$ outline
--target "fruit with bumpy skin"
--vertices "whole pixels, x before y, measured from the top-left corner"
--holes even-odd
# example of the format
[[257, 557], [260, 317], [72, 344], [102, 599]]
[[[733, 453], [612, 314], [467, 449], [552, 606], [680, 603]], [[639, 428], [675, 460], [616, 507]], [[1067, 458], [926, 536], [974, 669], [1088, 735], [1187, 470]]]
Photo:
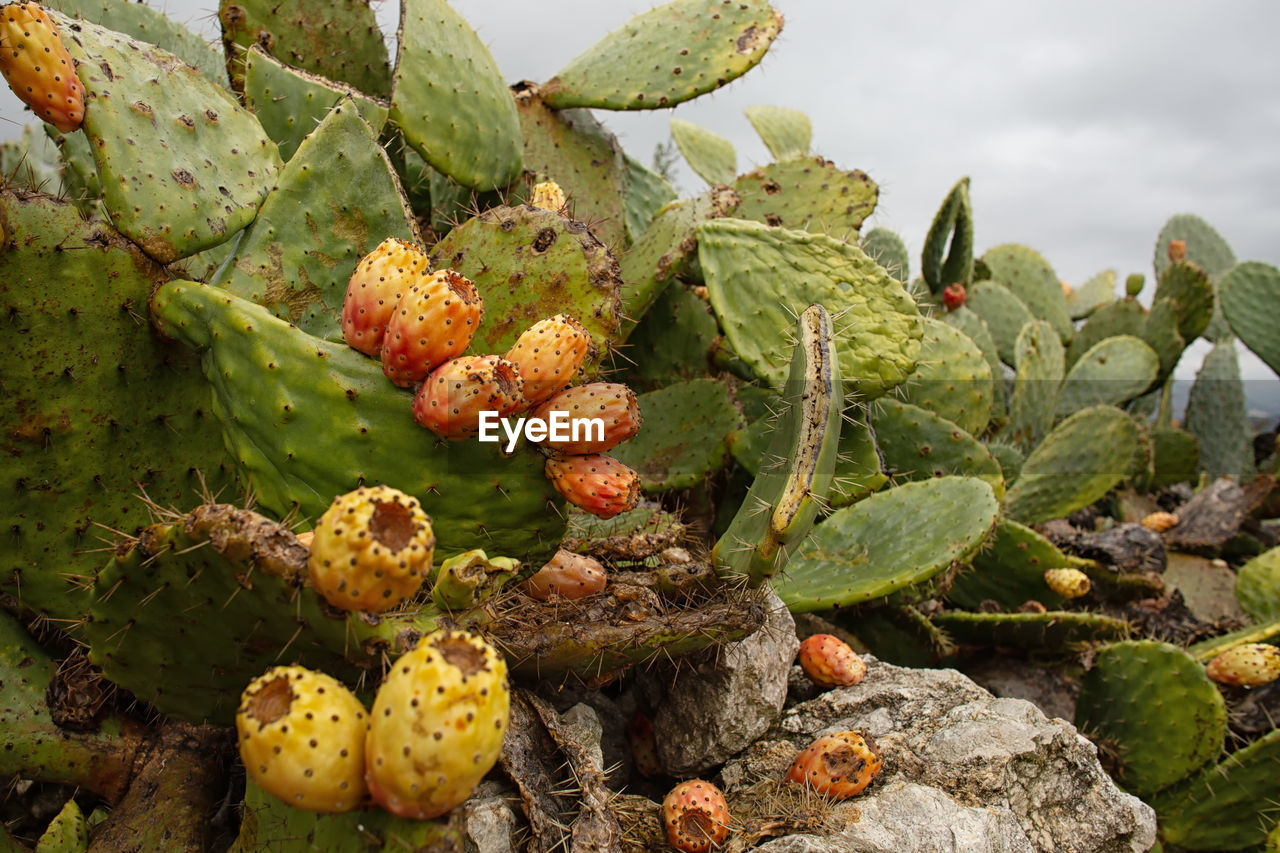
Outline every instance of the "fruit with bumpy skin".
[[845, 731], [819, 737], [796, 757], [785, 777], [785, 781], [805, 784], [822, 794], [836, 800], [843, 800], [861, 793], [871, 784], [882, 768], [882, 760], [877, 747], [867, 734], [857, 731]]
[[566, 206], [566, 197], [561, 187], [554, 181], [544, 181], [533, 185], [529, 205], [557, 213], [564, 213]]
[[638, 504], [640, 496], [640, 477], [637, 472], [615, 459], [602, 454], [556, 455], [547, 459], [544, 470], [556, 489], [567, 501], [594, 516], [607, 519], [633, 508]]
[[388, 324], [399, 300], [409, 287], [428, 273], [429, 265], [426, 255], [414, 245], [398, 238], [389, 237], [359, 262], [349, 281], [343, 304], [341, 323], [344, 339], [348, 345], [369, 356], [379, 357]]
[[1078, 598], [1088, 594], [1091, 588], [1090, 578], [1082, 571], [1072, 568], [1053, 568], [1044, 571], [1044, 578], [1047, 585], [1052, 591], [1066, 599]]
[[692, 780], [679, 784], [668, 793], [663, 802], [663, 819], [669, 843], [678, 850], [688, 853], [702, 853], [721, 846], [728, 836], [730, 817], [724, 796], [716, 786], [706, 780]]
[[[597, 382], [574, 387], [560, 392], [537, 408], [533, 416], [551, 424], [554, 412], [566, 412], [569, 424], [569, 440], [554, 440], [550, 437], [542, 444], [565, 454], [576, 455], [605, 452], [634, 436], [642, 424], [638, 401], [634, 392], [624, 384]], [[595, 418], [602, 422], [602, 430], [595, 430], [592, 423]]]
[[367, 784], [374, 801], [399, 818], [434, 819], [465, 801], [498, 758], [509, 719], [510, 701], [506, 662], [499, 652], [476, 634], [443, 629], [424, 636], [413, 650], [400, 657], [392, 666], [375, 699], [365, 751]]
[[1280, 678], [1280, 648], [1264, 643], [1250, 643], [1232, 647], [1219, 654], [1207, 664], [1206, 671], [1209, 677], [1216, 682], [1228, 685], [1254, 687], [1267, 684]]
[[315, 812], [334, 813], [351, 811], [365, 805], [368, 793], [365, 781], [365, 744], [369, 722], [365, 708], [354, 694], [334, 677], [297, 666], [275, 667], [252, 682], [243, 693], [236, 717], [239, 751], [248, 775], [264, 790], [296, 808]]
[[84, 88], [77, 76], [73, 61], [61, 40], [57, 27], [41, 7], [33, 2], [6, 4], [0, 11], [0, 69], [14, 93], [42, 119], [65, 134], [80, 128], [85, 112]]
[[858, 684], [865, 675], [867, 667], [861, 657], [844, 641], [830, 634], [814, 634], [802, 642], [798, 654], [798, 661], [805, 674], [817, 685], [824, 688], [831, 688]]
[[539, 321], [524, 331], [503, 357], [516, 365], [524, 381], [524, 394], [526, 402], [531, 406], [539, 404], [570, 386], [590, 353], [593, 345], [590, 333], [572, 317], [566, 314], [558, 314], [550, 318]]
[[1161, 511], [1157, 511], [1146, 515], [1141, 521], [1141, 526], [1156, 532], [1163, 532], [1177, 525], [1180, 521], [1179, 517], [1173, 513]]
[[1176, 239], [1169, 242], [1167, 250], [1168, 257], [1171, 263], [1176, 263], [1185, 260], [1187, 255], [1187, 250], [1186, 241], [1181, 239]]
[[384, 374], [400, 387], [411, 387], [424, 379], [439, 366], [461, 355], [471, 343], [483, 315], [483, 301], [474, 284], [465, 277], [445, 268], [413, 284], [402, 295], [388, 321], [380, 352]]
[[602, 564], [594, 558], [561, 549], [541, 569], [526, 580], [523, 585], [523, 590], [533, 598], [543, 601], [556, 597], [573, 600], [602, 591], [607, 584], [608, 576]]
[[479, 420], [481, 411], [495, 411], [502, 417], [523, 407], [523, 380], [514, 364], [495, 355], [483, 356], [467, 356], [444, 362], [429, 375], [416, 395], [413, 404], [413, 416], [418, 423], [450, 441], [460, 441], [479, 434]]
[[961, 307], [965, 304], [966, 296], [966, 291], [963, 284], [958, 282], [947, 285], [943, 292], [943, 301], [944, 305], [948, 311], [954, 311]]
[[430, 520], [416, 499], [390, 486], [360, 487], [336, 498], [315, 526], [309, 559], [310, 584], [332, 605], [341, 609], [380, 612], [394, 608], [417, 593], [432, 569], [435, 539]]

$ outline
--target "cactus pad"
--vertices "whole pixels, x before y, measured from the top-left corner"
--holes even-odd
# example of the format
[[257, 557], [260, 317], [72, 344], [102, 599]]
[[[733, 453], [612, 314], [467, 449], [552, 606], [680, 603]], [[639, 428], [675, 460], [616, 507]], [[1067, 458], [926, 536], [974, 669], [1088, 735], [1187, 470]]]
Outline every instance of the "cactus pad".
[[1229, 338], [1216, 344], [1205, 358], [1189, 393], [1185, 423], [1186, 428], [1197, 440], [1200, 450], [1200, 466], [1212, 479], [1225, 475], [1237, 477], [1253, 473], [1253, 458], [1249, 435], [1246, 402], [1234, 340]]
[[1053, 568], [1085, 568], [1092, 565], [1089, 561], [1065, 554], [1045, 538], [1030, 528], [1006, 518], [1001, 518], [987, 547], [973, 557], [970, 570], [960, 573], [953, 582], [947, 596], [950, 601], [967, 608], [976, 609], [986, 600], [993, 600], [1007, 610], [1014, 610], [1031, 599], [1050, 608], [1060, 607], [1065, 600], [1047, 586], [1044, 579], [1045, 570]]
[[1099, 404], [1121, 404], [1142, 394], [1156, 381], [1160, 368], [1160, 360], [1155, 351], [1143, 341], [1133, 336], [1116, 336], [1102, 341], [1083, 354], [1074, 364], [1058, 390], [1055, 416], [1063, 417], [1089, 406]]
[[905, 244], [900, 236], [891, 230], [881, 227], [876, 227], [862, 235], [859, 241], [860, 248], [897, 280], [904, 283], [909, 282], [910, 266], [909, 255]]
[[1243, 611], [1257, 624], [1280, 620], [1280, 546], [1269, 550], [1249, 561], [1238, 570], [1235, 588], [1236, 597]]
[[672, 138], [693, 171], [711, 185], [732, 184], [737, 174], [737, 160], [736, 151], [731, 141], [716, 133], [693, 123], [681, 119], [671, 118], [670, 125]]
[[1035, 319], [1025, 304], [1006, 287], [996, 282], [983, 280], [976, 282], [968, 291], [965, 306], [980, 318], [987, 326], [1001, 360], [1012, 366], [1016, 364], [1018, 336], [1025, 325]]
[[877, 444], [877, 439], [869, 424], [868, 404], [851, 403], [845, 413], [830, 498], [831, 505], [835, 507], [847, 506], [878, 490], [888, 482], [889, 478], [884, 472], [885, 463]]
[[1071, 291], [1066, 297], [1068, 311], [1072, 320], [1084, 319], [1103, 306], [1114, 301], [1116, 297], [1116, 274], [1114, 270], [1106, 270], [1092, 277]]
[[1121, 299], [1099, 307], [1080, 328], [1072, 339], [1067, 351], [1066, 364], [1069, 369], [1086, 351], [1109, 337], [1124, 335], [1142, 336], [1146, 316], [1146, 311], [1136, 299]]
[[1074, 331], [1066, 304], [1066, 298], [1057, 275], [1047, 261], [1037, 252], [1027, 247], [1014, 244], [1006, 244], [989, 250], [983, 254], [982, 259], [992, 279], [1003, 284], [1024, 303], [1034, 316], [1051, 324], [1064, 344], [1069, 341]]
[[1014, 383], [1010, 400], [1008, 424], [1002, 435], [1024, 449], [1035, 447], [1053, 425], [1057, 399], [1064, 374], [1064, 350], [1052, 326], [1043, 320], [1037, 320], [1025, 325], [1017, 339], [1016, 350], [1017, 377]]
[[885, 399], [871, 404], [871, 418], [877, 444], [886, 470], [891, 472], [896, 479], [910, 481], [949, 475], [971, 476], [988, 482], [998, 500], [1005, 494], [1005, 483], [1000, 466], [984, 445], [957, 424], [918, 406]]
[[969, 285], [973, 279], [973, 221], [969, 193], [969, 178], [964, 177], [955, 185], [944, 200], [927, 233], [922, 253], [921, 273], [931, 292], [936, 295], [941, 294], [945, 287], [954, 283]]
[[1221, 280], [1218, 291], [1223, 313], [1236, 335], [1275, 372], [1280, 374], [1280, 302], [1280, 270], [1269, 264], [1257, 262], [1244, 262], [1234, 267]]
[[1098, 642], [1121, 639], [1130, 632], [1131, 626], [1122, 620], [1103, 614], [1085, 612], [1052, 610], [1044, 613], [988, 613], [946, 612], [933, 615], [931, 619], [944, 632], [956, 642], [965, 645], [1060, 648], [1072, 643]]
[[666, 287], [627, 341], [626, 355], [635, 363], [627, 372], [628, 379], [636, 379], [643, 387], [655, 388], [676, 381], [690, 379], [707, 374], [709, 350], [719, 334], [719, 328], [707, 302], [691, 289], [677, 283]]
[[701, 482], [723, 467], [728, 458], [727, 435], [743, 426], [742, 418], [735, 407], [728, 386], [714, 379], [697, 379], [687, 382], [676, 383], [638, 397], [644, 423], [636, 436], [613, 449], [611, 455], [639, 472], [645, 492], [658, 492], [691, 487]]
[[1157, 239], [1154, 250], [1154, 267], [1157, 278], [1162, 277], [1173, 262], [1169, 258], [1169, 244], [1175, 240], [1184, 240], [1186, 249], [1186, 260], [1199, 267], [1211, 276], [1217, 276], [1225, 272], [1236, 264], [1236, 257], [1229, 245], [1214, 228], [1195, 214], [1178, 214], [1171, 217], [1163, 227]]
[[878, 197], [878, 186], [861, 170], [844, 171], [820, 157], [805, 157], [772, 164], [739, 176], [732, 186], [742, 200], [734, 216], [781, 227], [829, 234], [844, 240], [859, 230], [863, 222], [874, 210]]
[[807, 115], [797, 110], [775, 106], [757, 105], [745, 108], [744, 112], [775, 161], [781, 161], [801, 157], [808, 153], [812, 135], [812, 125]]
[[1169, 298], [1177, 308], [1177, 327], [1179, 335], [1189, 343], [1202, 334], [1209, 324], [1214, 308], [1214, 296], [1213, 287], [1206, 272], [1193, 264], [1184, 261], [1169, 265], [1160, 275], [1153, 303]]
[[916, 369], [909, 380], [896, 390], [896, 395], [902, 400], [929, 410], [974, 435], [980, 435], [986, 428], [990, 415], [994, 393], [991, 368], [978, 346], [961, 332], [940, 320], [925, 317], [921, 348]]

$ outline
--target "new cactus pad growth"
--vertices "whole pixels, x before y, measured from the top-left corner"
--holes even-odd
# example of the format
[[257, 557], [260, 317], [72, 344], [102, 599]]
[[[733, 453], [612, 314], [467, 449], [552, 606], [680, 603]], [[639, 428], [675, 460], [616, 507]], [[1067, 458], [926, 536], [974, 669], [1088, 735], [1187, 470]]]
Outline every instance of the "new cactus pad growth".
[[425, 635], [412, 650], [395, 660], [374, 701], [366, 749], [367, 782], [374, 801], [396, 816], [427, 820], [439, 816], [465, 801], [496, 761], [509, 722], [510, 702], [506, 663], [501, 654], [479, 636], [465, 632], [444, 630]]
[[663, 802], [663, 819], [668, 841], [672, 846], [684, 853], [703, 853], [720, 847], [728, 837], [731, 819], [723, 793], [713, 784], [704, 780], [691, 780], [679, 784], [668, 793]]
[[41, 118], [65, 134], [79, 129], [85, 113], [84, 88], [76, 75], [75, 66], [59, 34], [58, 27], [36, 2], [13, 2], [0, 7], [0, 69], [13, 92]]
[[844, 800], [862, 793], [875, 779], [882, 769], [883, 761], [878, 748], [869, 735], [858, 731], [846, 731], [821, 736], [804, 749], [796, 758], [785, 775], [785, 781], [806, 785], [826, 796], [836, 800]]

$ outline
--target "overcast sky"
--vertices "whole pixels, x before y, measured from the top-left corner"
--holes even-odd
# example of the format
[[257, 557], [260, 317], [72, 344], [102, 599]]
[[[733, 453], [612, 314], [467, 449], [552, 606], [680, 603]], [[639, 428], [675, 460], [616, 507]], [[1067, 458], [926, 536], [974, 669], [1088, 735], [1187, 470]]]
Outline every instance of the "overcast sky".
[[[669, 138], [668, 121], [673, 115], [709, 128], [735, 142], [741, 172], [770, 160], [742, 111], [759, 103], [806, 111], [813, 123], [813, 149], [843, 168], [861, 168], [881, 185], [880, 205], [870, 223], [895, 229], [906, 240], [917, 272], [922, 239], [941, 199], [959, 177], [970, 175], [978, 251], [1005, 242], [1025, 243], [1043, 252], [1063, 279], [1075, 284], [1106, 268], [1149, 275], [1155, 237], [1170, 214], [1193, 211], [1215, 225], [1241, 258], [1280, 264], [1280, 49], [1280, 4], [1273, 2], [1079, 2], [1069, 3], [920, 0], [910, 3], [775, 0], [787, 23], [762, 65], [721, 91], [667, 111], [599, 114], [633, 156], [649, 163], [655, 144]], [[453, 5], [478, 29], [508, 80], [545, 80], [603, 35], [656, 4], [645, 0], [453, 0]], [[212, 38], [216, 33], [212, 0], [171, 0], [155, 4]], [[684, 195], [701, 192], [704, 183], [682, 165], [678, 181]], [[395, 31], [397, 0], [374, 4], [387, 30]], [[0, 113], [22, 120], [15, 102], [6, 91]]]

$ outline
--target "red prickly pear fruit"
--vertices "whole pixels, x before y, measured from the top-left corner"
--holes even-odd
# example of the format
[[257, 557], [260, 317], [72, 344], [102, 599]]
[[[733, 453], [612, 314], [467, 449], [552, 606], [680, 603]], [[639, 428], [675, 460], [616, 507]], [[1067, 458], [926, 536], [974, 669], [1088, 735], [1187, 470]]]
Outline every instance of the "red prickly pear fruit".
[[652, 720], [638, 708], [634, 711], [628, 726], [628, 739], [635, 769], [642, 775], [646, 777], [658, 776], [664, 771], [657, 752], [656, 735]]
[[1186, 260], [1187, 249], [1185, 240], [1179, 239], [1170, 241], [1167, 251], [1169, 260], [1174, 263]]
[[602, 564], [593, 558], [561, 549], [542, 568], [527, 579], [523, 584], [524, 591], [533, 598], [543, 601], [556, 597], [573, 600], [602, 591], [607, 585], [608, 576]]
[[857, 731], [847, 731], [821, 736], [799, 754], [785, 776], [785, 781], [805, 784], [824, 795], [837, 800], [843, 800], [859, 794], [869, 786], [882, 769], [882, 761], [878, 749], [869, 736]]
[[544, 472], [562, 496], [573, 505], [596, 517], [607, 519], [634, 508], [638, 504], [640, 496], [640, 478], [637, 472], [611, 457], [601, 454], [557, 455], [549, 457], [545, 463]]
[[85, 114], [84, 89], [76, 74], [74, 63], [61, 39], [57, 26], [36, 2], [13, 2], [0, 7], [0, 70], [14, 93], [42, 119], [65, 134], [79, 129]]
[[462, 357], [445, 362], [429, 375], [415, 397], [412, 410], [415, 421], [445, 439], [456, 441], [476, 436], [480, 429], [480, 412], [492, 411], [504, 416], [519, 409], [523, 403], [523, 382], [514, 364], [495, 355]]
[[403, 240], [390, 236], [359, 262], [349, 281], [344, 300], [341, 321], [344, 339], [348, 345], [369, 356], [379, 357], [387, 326], [398, 301], [410, 286], [428, 274], [429, 260], [423, 251]]
[[255, 680], [244, 690], [236, 717], [239, 751], [248, 775], [260, 788], [296, 808], [315, 812], [334, 813], [350, 811], [365, 806], [368, 794], [365, 778], [365, 745], [369, 723], [365, 708], [354, 694], [333, 677], [296, 666], [277, 666]]
[[510, 700], [506, 662], [500, 653], [478, 635], [460, 631], [439, 630], [427, 635], [392, 665], [374, 700], [365, 752], [366, 778], [373, 800], [397, 817], [432, 820], [468, 799], [476, 786], [497, 761], [509, 722]]
[[415, 595], [432, 571], [435, 540], [430, 520], [415, 498], [388, 486], [362, 487], [336, 498], [317, 523], [310, 547], [309, 570], [311, 584], [326, 601], [338, 609], [380, 612], [394, 608]]
[[1220, 653], [1207, 664], [1206, 671], [1210, 678], [1219, 683], [1235, 686], [1255, 687], [1267, 684], [1280, 678], [1280, 648], [1264, 643], [1253, 643], [1234, 646]]
[[677, 785], [665, 797], [663, 803], [663, 819], [669, 843], [678, 850], [688, 853], [703, 853], [723, 844], [729, 833], [730, 816], [724, 796], [716, 786], [706, 780], [691, 780]]
[[817, 685], [824, 688], [831, 688], [858, 684], [865, 675], [867, 667], [861, 657], [847, 644], [839, 638], [829, 634], [814, 634], [801, 643], [798, 656], [799, 663], [806, 675]]
[[958, 282], [947, 285], [944, 289], [943, 294], [943, 301], [944, 305], [948, 311], [954, 311], [961, 307], [965, 304], [966, 296], [966, 290], [963, 284]]
[[530, 406], [536, 405], [570, 386], [595, 347], [590, 334], [581, 324], [567, 314], [560, 314], [539, 321], [523, 332], [503, 357], [516, 365], [524, 381], [525, 397]]
[[[624, 384], [597, 382], [574, 387], [560, 392], [535, 409], [534, 417], [543, 420], [552, 429], [563, 418], [566, 440], [557, 439], [558, 433], [552, 431], [543, 444], [565, 454], [576, 455], [605, 452], [634, 436], [643, 422], [635, 393]], [[592, 422], [599, 418], [599, 428]], [[556, 418], [556, 412], [566, 413]]]
[[437, 367], [461, 355], [471, 343], [483, 316], [483, 301], [473, 283], [453, 270], [440, 270], [415, 283], [400, 297], [388, 322], [380, 353], [385, 375], [400, 387], [411, 387], [424, 379]]

